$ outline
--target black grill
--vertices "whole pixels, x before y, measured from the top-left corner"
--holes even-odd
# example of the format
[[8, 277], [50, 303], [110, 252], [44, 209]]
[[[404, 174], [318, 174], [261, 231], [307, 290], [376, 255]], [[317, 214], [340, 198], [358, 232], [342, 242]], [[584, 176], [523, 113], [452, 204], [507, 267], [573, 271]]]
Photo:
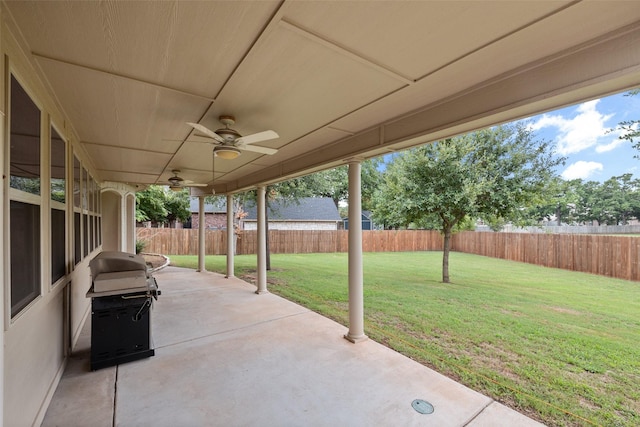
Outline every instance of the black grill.
[[[102, 252], [90, 262], [93, 281], [87, 296], [92, 298], [91, 357], [91, 369], [95, 370], [152, 356], [155, 354], [151, 334], [151, 312], [153, 301], [160, 294], [155, 279], [151, 277], [141, 256], [120, 252]], [[101, 292], [96, 292], [96, 287]]]

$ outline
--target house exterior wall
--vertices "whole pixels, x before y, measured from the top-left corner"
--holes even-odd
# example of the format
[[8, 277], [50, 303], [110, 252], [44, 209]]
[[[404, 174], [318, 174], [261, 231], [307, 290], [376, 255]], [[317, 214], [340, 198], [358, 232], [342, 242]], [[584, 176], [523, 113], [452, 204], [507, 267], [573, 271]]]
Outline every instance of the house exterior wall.
[[[226, 229], [227, 225], [227, 217], [226, 213], [205, 213], [205, 229]], [[199, 228], [199, 213], [192, 213], [191, 226], [193, 230]]]
[[[134, 216], [135, 204], [135, 189], [121, 184], [108, 195], [107, 222], [102, 221], [102, 201], [99, 182], [94, 186], [79, 184], [92, 191], [89, 200], [74, 198], [74, 157], [93, 180], [97, 175], [73, 131], [73, 126], [57, 107], [53, 95], [47, 91], [38, 78], [28, 58], [17, 43], [5, 21], [0, 19], [0, 47], [5, 61], [0, 69], [0, 139], [2, 146], [0, 161], [4, 176], [10, 176], [10, 108], [7, 70], [13, 75], [40, 112], [40, 176], [40, 195], [33, 196], [9, 187], [8, 178], [0, 188], [0, 236], [4, 243], [0, 248], [0, 273], [5, 287], [1, 293], [0, 316], [4, 325], [0, 341], [0, 364], [4, 367], [0, 372], [0, 418], [5, 426], [28, 426], [40, 424], [64, 369], [70, 348], [77, 342], [82, 328], [90, 313], [90, 299], [85, 297], [91, 283], [89, 261], [102, 250], [100, 236], [112, 246], [133, 250], [135, 239]], [[11, 233], [19, 237], [22, 230], [11, 227], [11, 200], [39, 205], [40, 256], [34, 261], [40, 265], [39, 294], [28, 305], [12, 316], [11, 311], [12, 274]], [[50, 130], [53, 126], [65, 143], [66, 150], [65, 161], [66, 201], [63, 205], [65, 231], [63, 256], [66, 273], [52, 284], [52, 232], [50, 183]], [[80, 251], [80, 259], [75, 260], [77, 240], [83, 246], [87, 240], [89, 249]], [[81, 220], [76, 239], [75, 218]], [[0, 16], [5, 13], [5, 4], [0, 4]], [[19, 268], [20, 259], [14, 259], [14, 268]]]
[[[268, 221], [268, 228], [271, 230], [338, 230], [338, 223], [334, 221]], [[257, 221], [243, 220], [243, 226], [244, 230], [257, 230]]]

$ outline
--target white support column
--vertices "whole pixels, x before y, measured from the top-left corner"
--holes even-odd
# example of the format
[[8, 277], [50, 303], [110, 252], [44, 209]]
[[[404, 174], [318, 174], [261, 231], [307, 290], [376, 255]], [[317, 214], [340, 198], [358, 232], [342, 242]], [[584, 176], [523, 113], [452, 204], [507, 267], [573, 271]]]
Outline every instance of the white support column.
[[349, 286], [348, 298], [349, 316], [349, 330], [345, 337], [349, 341], [356, 343], [366, 340], [368, 338], [364, 333], [363, 283], [362, 245], [361, 196], [361, 165], [359, 161], [353, 161], [349, 163], [349, 170], [348, 174], [349, 178], [348, 189], [349, 194], [348, 203], [348, 264]]
[[119, 193], [120, 199], [120, 215], [119, 222], [120, 220], [119, 228], [120, 232], [118, 245], [119, 245], [117, 250], [124, 252], [128, 252], [128, 247], [127, 232], [128, 228], [127, 203], [127, 195], [125, 194]]
[[234, 216], [233, 205], [233, 195], [228, 194], [226, 199], [227, 207], [227, 246], [226, 269], [226, 278], [234, 277], [234, 266], [235, 244]]
[[257, 192], [257, 232], [258, 236], [257, 241], [258, 248], [257, 249], [258, 256], [257, 263], [257, 294], [268, 293], [267, 286], [266, 255], [266, 219], [265, 186], [259, 186]]
[[198, 267], [197, 271], [202, 272], [206, 271], [205, 266], [205, 249], [206, 245], [205, 236], [206, 222], [204, 206], [205, 206], [205, 196], [198, 196], [199, 205], [198, 218], [199, 222], [198, 235]]

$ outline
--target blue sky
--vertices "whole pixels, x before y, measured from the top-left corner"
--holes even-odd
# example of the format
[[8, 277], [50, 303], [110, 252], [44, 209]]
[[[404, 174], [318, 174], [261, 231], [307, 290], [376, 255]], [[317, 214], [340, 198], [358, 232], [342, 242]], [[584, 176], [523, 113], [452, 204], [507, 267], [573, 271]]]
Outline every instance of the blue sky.
[[619, 133], [609, 131], [615, 128], [619, 122], [627, 120], [640, 120], [640, 95], [624, 96], [626, 92], [590, 101], [529, 118], [528, 122], [538, 138], [555, 141], [557, 153], [567, 158], [565, 165], [559, 168], [558, 172], [566, 179], [580, 178], [586, 181], [592, 180], [602, 182], [614, 176], [630, 173], [636, 178], [640, 178], [640, 159], [633, 158], [640, 153], [632, 148], [630, 143], [619, 139]]

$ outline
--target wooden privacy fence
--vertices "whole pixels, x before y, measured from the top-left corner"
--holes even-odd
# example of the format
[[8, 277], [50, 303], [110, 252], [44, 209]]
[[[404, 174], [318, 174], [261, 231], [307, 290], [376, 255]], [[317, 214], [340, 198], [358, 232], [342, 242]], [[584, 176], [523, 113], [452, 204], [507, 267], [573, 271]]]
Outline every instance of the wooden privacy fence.
[[[640, 281], [640, 237], [620, 236], [563, 234], [470, 232], [461, 232], [453, 236], [451, 246], [452, 251], [475, 254], [550, 267], [590, 273], [630, 280]], [[274, 230], [269, 232], [270, 253], [313, 253], [344, 252], [348, 251], [348, 231]], [[363, 231], [363, 252], [427, 251], [442, 250], [443, 238], [437, 231], [417, 230], [396, 231]], [[173, 255], [196, 255], [198, 251], [198, 229], [169, 229], [137, 228], [137, 239], [146, 242], [145, 252]], [[206, 255], [226, 255], [226, 231], [205, 230]], [[256, 254], [257, 240], [256, 231], [244, 231], [236, 239], [236, 254]]]
[[640, 280], [639, 258], [640, 254], [640, 237], [595, 235], [563, 234], [468, 232], [461, 232], [452, 237], [452, 250], [550, 267], [595, 274], [636, 281]]
[[[269, 236], [270, 253], [313, 253], [346, 252], [348, 248], [348, 231], [342, 230], [329, 231], [299, 230], [270, 230]], [[403, 230], [399, 231], [363, 231], [363, 252], [419, 251], [442, 250], [442, 236], [436, 231], [412, 230]], [[145, 242], [144, 252], [172, 255], [196, 255], [198, 251], [198, 229], [175, 229], [137, 228], [137, 240]], [[221, 255], [226, 254], [227, 244], [226, 231], [218, 230], [205, 230], [205, 250], [207, 255]], [[236, 239], [236, 255], [256, 254], [257, 242], [257, 231], [243, 231]]]

